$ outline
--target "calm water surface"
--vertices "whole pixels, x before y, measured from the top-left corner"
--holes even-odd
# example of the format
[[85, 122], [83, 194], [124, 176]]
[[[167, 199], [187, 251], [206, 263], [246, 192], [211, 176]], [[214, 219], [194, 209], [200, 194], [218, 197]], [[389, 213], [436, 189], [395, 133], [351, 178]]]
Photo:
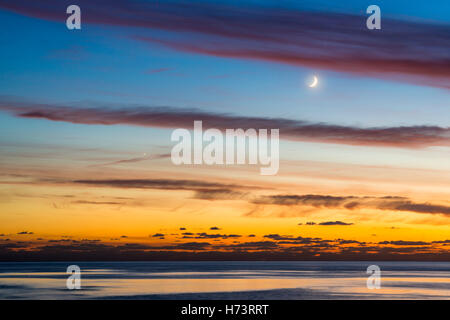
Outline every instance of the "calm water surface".
[[[69, 262], [37, 262], [35, 263], [0, 263], [0, 299], [450, 299], [450, 262], [444, 262]], [[66, 285], [66, 267], [76, 263], [81, 269], [81, 290], [67, 290]], [[366, 288], [367, 266], [377, 264], [381, 269], [381, 288], [371, 290]]]

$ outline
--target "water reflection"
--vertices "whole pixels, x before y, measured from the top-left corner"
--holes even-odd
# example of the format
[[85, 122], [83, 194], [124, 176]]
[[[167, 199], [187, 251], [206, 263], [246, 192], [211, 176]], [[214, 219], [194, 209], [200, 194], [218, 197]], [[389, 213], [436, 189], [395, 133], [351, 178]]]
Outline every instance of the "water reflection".
[[366, 299], [450, 299], [450, 263], [429, 264], [423, 263], [379, 263], [382, 270], [382, 285], [380, 289], [373, 290], [367, 289], [365, 269], [369, 263], [357, 262], [352, 263], [344, 262], [295, 262], [259, 263], [261, 262], [225, 263], [209, 262], [197, 263], [182, 263], [143, 262], [111, 263], [95, 263], [79, 263], [82, 270], [82, 290], [68, 290], [65, 283], [68, 276], [65, 272], [68, 263], [0, 263], [0, 299], [52, 299], [133, 298], [158, 299], [167, 298], [208, 299]]

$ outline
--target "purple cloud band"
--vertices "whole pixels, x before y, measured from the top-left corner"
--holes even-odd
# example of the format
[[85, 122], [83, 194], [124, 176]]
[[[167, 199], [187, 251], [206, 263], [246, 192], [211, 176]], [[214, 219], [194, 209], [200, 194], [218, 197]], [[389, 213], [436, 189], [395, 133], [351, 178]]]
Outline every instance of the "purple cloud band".
[[6, 111], [18, 117], [43, 119], [81, 124], [102, 125], [128, 125], [165, 128], [192, 128], [194, 120], [203, 120], [203, 129], [212, 128], [225, 129], [229, 128], [280, 129], [280, 138], [296, 141], [306, 141], [349, 145], [408, 148], [421, 148], [431, 146], [450, 146], [450, 128], [434, 126], [412, 126], [363, 128], [322, 123], [313, 123], [305, 121], [280, 118], [243, 117], [227, 114], [212, 113], [194, 109], [181, 109], [166, 107], [137, 107], [119, 108], [91, 107], [87, 108], [63, 105], [54, 105], [5, 101], [0, 101], [0, 110]]

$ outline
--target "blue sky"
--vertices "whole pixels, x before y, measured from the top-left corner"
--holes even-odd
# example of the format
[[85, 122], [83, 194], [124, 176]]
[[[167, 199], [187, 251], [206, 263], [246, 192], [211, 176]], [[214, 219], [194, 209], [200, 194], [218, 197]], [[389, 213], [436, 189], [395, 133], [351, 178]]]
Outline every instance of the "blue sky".
[[[1, 75], [0, 79], [1, 95], [15, 97], [35, 102], [52, 103], [120, 105], [170, 106], [184, 108], [198, 108], [214, 112], [253, 116], [282, 117], [286, 118], [346, 125], [365, 126], [428, 125], [447, 126], [450, 115], [447, 90], [391, 80], [358, 76], [306, 67], [240, 59], [207, 56], [173, 50], [156, 44], [147, 44], [131, 39], [129, 35], [144, 33], [165, 37], [166, 31], [84, 24], [81, 31], [68, 31], [64, 23], [28, 17], [0, 9], [0, 19], [6, 28], [2, 28], [0, 60]], [[447, 1], [430, 1], [419, 4], [406, 1], [378, 1], [384, 15], [391, 17], [432, 20], [448, 23], [450, 15]], [[273, 2], [249, 1], [244, 4], [240, 1], [221, 1], [228, 4], [268, 6], [348, 13], [364, 15], [364, 11], [370, 1], [347, 1], [337, 3], [333, 1], [283, 1]], [[39, 121], [31, 122], [24, 128], [21, 120], [2, 114], [0, 118], [1, 127], [7, 131], [19, 127], [26, 131], [36, 127], [36, 131], [51, 133], [54, 125], [63, 128], [70, 124], [51, 124]], [[319, 90], [311, 91], [306, 84], [314, 74], [320, 78]], [[135, 128], [122, 130], [122, 136], [128, 131], [133, 137]], [[21, 131], [10, 135], [20, 137]]]

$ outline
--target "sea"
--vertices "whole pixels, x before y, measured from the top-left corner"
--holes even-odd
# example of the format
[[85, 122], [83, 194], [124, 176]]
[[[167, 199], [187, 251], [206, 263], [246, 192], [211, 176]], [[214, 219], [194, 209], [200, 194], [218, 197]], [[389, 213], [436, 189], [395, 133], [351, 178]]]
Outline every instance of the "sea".
[[[450, 299], [450, 262], [402, 262], [370, 261], [344, 262], [324, 261], [320, 262], [302, 261], [289, 262], [259, 261], [171, 262], [0, 262], [0, 299], [109, 299], [190, 300], [194, 299], [207, 300], [281, 300], [344, 299]], [[80, 289], [68, 289], [67, 280], [72, 274], [66, 273], [70, 264], [80, 267]], [[379, 266], [379, 286], [374, 285], [373, 274], [366, 271], [369, 266]]]

